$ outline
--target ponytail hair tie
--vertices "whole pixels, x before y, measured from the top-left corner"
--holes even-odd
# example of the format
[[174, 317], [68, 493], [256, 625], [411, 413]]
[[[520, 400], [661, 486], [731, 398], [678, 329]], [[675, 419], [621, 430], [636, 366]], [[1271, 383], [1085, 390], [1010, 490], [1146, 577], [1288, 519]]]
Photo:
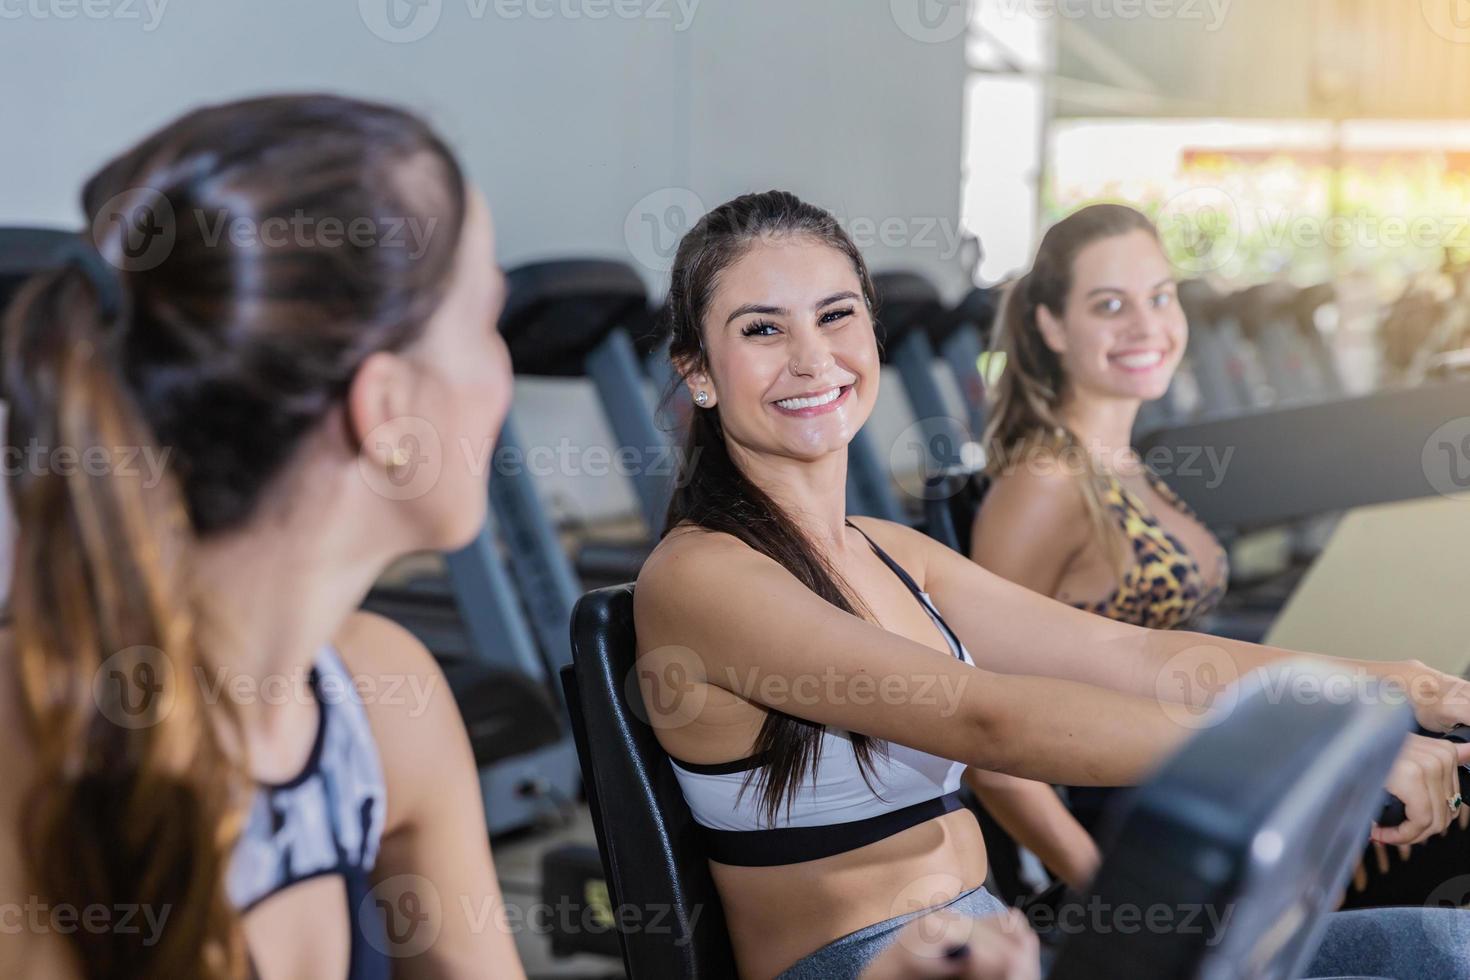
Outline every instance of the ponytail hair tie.
[[119, 270], [103, 256], [85, 234], [80, 234], [59, 247], [53, 257], [63, 267], [73, 267], [81, 271], [96, 295], [102, 317], [107, 321], [115, 320], [122, 311], [124, 296], [124, 289]]

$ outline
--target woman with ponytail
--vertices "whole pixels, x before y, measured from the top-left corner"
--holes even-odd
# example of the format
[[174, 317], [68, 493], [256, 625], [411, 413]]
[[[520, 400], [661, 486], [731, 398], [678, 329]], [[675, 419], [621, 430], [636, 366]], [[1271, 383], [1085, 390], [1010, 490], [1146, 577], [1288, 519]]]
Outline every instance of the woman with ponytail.
[[[1104, 204], [1081, 208], [1046, 231], [1031, 270], [1010, 287], [1001, 310], [995, 348], [1006, 356], [985, 435], [989, 486], [971, 533], [971, 556], [989, 571], [1062, 602], [1125, 623], [1157, 629], [1187, 629], [1203, 620], [1224, 595], [1228, 572], [1225, 550], [1211, 532], [1131, 448], [1131, 432], [1142, 403], [1164, 396], [1183, 355], [1188, 327], [1157, 231], [1144, 215], [1124, 205]], [[993, 793], [1014, 835], [1066, 853], [1084, 853], [1112, 791], [1093, 787], [1069, 788], [1070, 818], [1051, 787], [1016, 781]], [[1346, 906], [1371, 907], [1374, 891], [1405, 901], [1424, 902], [1445, 877], [1444, 852], [1433, 855], [1434, 871], [1409, 873], [1409, 849], [1391, 866], [1388, 849], [1375, 840], [1355, 875]], [[1470, 808], [1456, 822], [1463, 833]]]
[[[9, 737], [0, 797], [0, 907], [7, 915], [0, 975], [127, 978], [340, 976], [433, 975], [521, 975], [511, 937], [503, 927], [473, 757], [446, 684], [423, 647], [392, 623], [355, 610], [387, 563], [409, 551], [461, 547], [484, 519], [484, 481], [451, 446], [493, 442], [511, 396], [508, 357], [495, 329], [502, 293], [488, 211], [445, 144], [418, 119], [391, 107], [327, 96], [277, 96], [208, 107], [179, 118], [101, 168], [81, 195], [87, 228], [56, 266], [24, 285], [4, 319], [5, 443], [28, 461], [6, 472], [18, 533], [8, 625], [0, 639], [0, 727]], [[491, 909], [490, 927], [473, 931], [461, 907]], [[425, 691], [413, 701], [386, 691]]]
[[[1149, 630], [1090, 615], [1005, 581], [910, 528], [846, 514], [847, 445], [873, 409], [879, 375], [872, 288], [862, 257], [833, 217], [784, 191], [738, 197], [706, 214], [681, 241], [670, 278], [671, 356], [696, 408], [666, 534], [639, 574], [635, 611], [645, 706], [702, 833], [742, 977], [857, 976], [869, 963], [884, 976], [905, 951], [910, 922], [928, 911], [994, 923], [1005, 907], [985, 891], [986, 853], [975, 818], [954, 798], [965, 766], [1048, 782], [1122, 786], [1139, 780], [1188, 736], [1159, 700], [1191, 701], [1199, 692], [1175, 686], [1165, 665], [1206, 641], [1194, 633]], [[1470, 971], [1470, 929], [1457, 911], [1416, 909], [1383, 925], [1404, 937], [1409, 954], [1354, 949], [1355, 921], [1334, 920], [1312, 974], [1441, 975]], [[1420, 841], [1449, 823], [1457, 754], [1436, 741], [1410, 738], [1387, 783], [1391, 791], [1414, 799], [1408, 824], [1375, 832], [1392, 841]], [[1468, 717], [1466, 684], [1412, 661], [1367, 664], [1322, 659], [1330, 667], [1394, 676], [1434, 692], [1419, 708], [1420, 722], [1441, 731]], [[1210, 637], [1241, 675], [1289, 653]]]

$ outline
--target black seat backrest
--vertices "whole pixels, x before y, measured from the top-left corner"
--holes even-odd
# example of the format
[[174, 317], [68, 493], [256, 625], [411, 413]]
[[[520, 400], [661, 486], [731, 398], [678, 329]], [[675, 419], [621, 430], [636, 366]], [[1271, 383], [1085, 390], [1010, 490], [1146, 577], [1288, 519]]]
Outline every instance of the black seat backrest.
[[632, 585], [589, 591], [575, 606], [572, 625], [573, 662], [561, 672], [613, 909], [631, 910], [627, 920], [636, 926], [619, 932], [626, 970], [632, 980], [671, 978], [730, 980], [737, 976], [723, 913], [708, 867], [699, 832], [666, 755], [646, 720], [636, 675]]
[[963, 554], [968, 554], [972, 527], [990, 482], [989, 477], [984, 474], [967, 470], [950, 470], [927, 478], [924, 490], [924, 530], [930, 537]]
[[872, 278], [877, 304], [876, 316], [880, 326], [882, 339], [881, 354], [886, 360], [913, 330], [928, 330], [928, 325], [939, 321], [947, 312], [937, 289], [927, 277], [913, 272], [891, 271], [874, 274]]

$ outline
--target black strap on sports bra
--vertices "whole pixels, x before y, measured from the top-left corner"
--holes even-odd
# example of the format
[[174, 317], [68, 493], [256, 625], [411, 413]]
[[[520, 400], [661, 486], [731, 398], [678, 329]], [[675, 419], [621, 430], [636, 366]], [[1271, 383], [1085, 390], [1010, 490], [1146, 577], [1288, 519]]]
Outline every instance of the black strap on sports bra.
[[845, 524], [858, 532], [868, 543], [873, 551], [904, 583], [916, 600], [921, 604], [943, 631], [955, 656], [960, 657], [963, 646], [960, 640], [935, 607], [924, 598], [924, 592], [906, 571], [867, 534], [849, 520], [845, 520]]

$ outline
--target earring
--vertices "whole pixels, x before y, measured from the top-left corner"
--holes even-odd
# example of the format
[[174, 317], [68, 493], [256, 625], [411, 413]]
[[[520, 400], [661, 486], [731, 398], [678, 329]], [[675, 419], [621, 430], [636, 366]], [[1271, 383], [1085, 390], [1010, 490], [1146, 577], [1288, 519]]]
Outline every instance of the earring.
[[708, 392], [704, 390], [699, 390], [695, 395], [694, 400], [696, 404], [702, 407], [708, 404], [709, 398]]

